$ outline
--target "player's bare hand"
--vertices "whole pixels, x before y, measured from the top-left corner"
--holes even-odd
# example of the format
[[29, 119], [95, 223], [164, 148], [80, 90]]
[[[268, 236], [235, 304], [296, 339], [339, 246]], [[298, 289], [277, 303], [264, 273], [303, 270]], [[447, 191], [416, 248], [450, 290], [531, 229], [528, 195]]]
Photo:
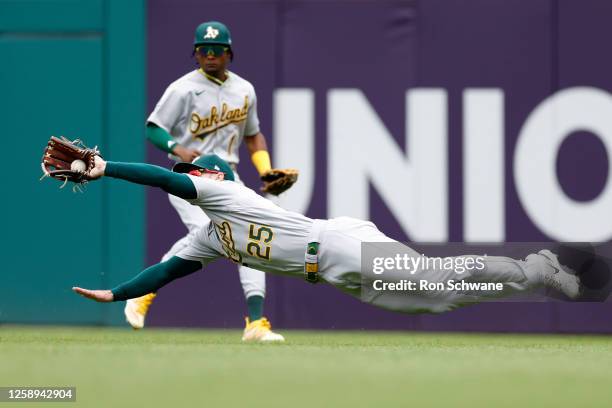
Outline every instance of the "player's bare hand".
[[72, 289], [75, 293], [79, 294], [84, 297], [94, 300], [98, 302], [113, 302], [114, 298], [112, 291], [108, 290], [91, 290], [78, 287], [73, 287]]
[[176, 144], [173, 149], [173, 154], [177, 156], [184, 162], [191, 162], [196, 158], [200, 156], [200, 153], [196, 150], [187, 148], [179, 144]]
[[95, 165], [93, 169], [91, 169], [88, 173], [88, 178], [92, 180], [97, 179], [103, 176], [105, 171], [106, 166], [106, 162], [99, 156], [95, 156], [94, 161]]

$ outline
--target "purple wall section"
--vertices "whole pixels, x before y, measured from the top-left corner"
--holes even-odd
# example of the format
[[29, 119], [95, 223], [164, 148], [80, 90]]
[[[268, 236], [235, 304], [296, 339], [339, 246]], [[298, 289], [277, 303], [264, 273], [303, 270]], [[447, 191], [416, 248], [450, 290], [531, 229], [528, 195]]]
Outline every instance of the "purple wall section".
[[[612, 3], [604, 0], [574, 1], [567, 0], [351, 1], [234, 1], [150, 0], [148, 8], [148, 108], [150, 112], [168, 84], [195, 66], [190, 55], [193, 30], [200, 22], [213, 19], [225, 22], [232, 30], [236, 59], [231, 69], [249, 79], [257, 89], [263, 133], [272, 136], [272, 99], [274, 88], [307, 87], [315, 91], [317, 170], [315, 196], [306, 215], [326, 218], [326, 92], [331, 88], [361, 88], [401, 147], [404, 128], [404, 99], [406, 89], [418, 86], [445, 88], [448, 92], [449, 116], [449, 196], [450, 241], [463, 239], [462, 209], [462, 90], [467, 87], [499, 87], [505, 91], [506, 174], [506, 220], [508, 241], [541, 241], [547, 239], [528, 218], [518, 200], [510, 169], [516, 137], [527, 116], [538, 103], [558, 89], [571, 86], [588, 85], [612, 91], [612, 59], [608, 46], [612, 31], [608, 18], [612, 13]], [[612, 304], [499, 303], [474, 306], [440, 316], [402, 315], [371, 308], [328, 287], [310, 285], [300, 280], [269, 276], [266, 314], [280, 328], [339, 328], [514, 331], [548, 332], [553, 331], [612, 332]], [[221, 261], [205, 271], [175, 282], [162, 290], [149, 317], [150, 325], [171, 326], [240, 327], [245, 305], [235, 266]], [[567, 194], [577, 199], [592, 199], [603, 186], [608, 163], [599, 140], [591, 137], [592, 142], [572, 142], [570, 137], [559, 152], [564, 164], [558, 166], [559, 178]], [[155, 263], [172, 244], [186, 232], [164, 194], [148, 190], [148, 262]], [[408, 240], [380, 197], [373, 193], [371, 219], [391, 237]], [[256, 174], [243, 150], [240, 172], [247, 185], [258, 186]], [[161, 165], [170, 164], [163, 154], [149, 147], [148, 160]]]

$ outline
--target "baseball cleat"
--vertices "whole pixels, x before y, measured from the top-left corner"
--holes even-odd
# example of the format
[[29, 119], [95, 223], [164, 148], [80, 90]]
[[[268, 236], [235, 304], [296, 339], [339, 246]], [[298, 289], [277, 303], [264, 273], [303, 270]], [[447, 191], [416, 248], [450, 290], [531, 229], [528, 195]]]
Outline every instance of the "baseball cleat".
[[145, 318], [151, 304], [156, 296], [154, 292], [140, 297], [127, 300], [124, 310], [125, 317], [127, 322], [135, 329], [143, 329], [145, 322]]
[[270, 322], [265, 317], [251, 322], [247, 316], [245, 319], [246, 324], [242, 338], [242, 341], [247, 342], [282, 342], [285, 340], [283, 336], [272, 331]]
[[542, 250], [537, 253], [543, 257], [551, 268], [549, 268], [541, 275], [542, 282], [546, 287], [551, 287], [564, 294], [571, 299], [575, 299], [580, 295], [581, 289], [580, 279], [575, 275], [575, 271], [569, 267], [561, 264], [558, 259], [558, 256], [548, 250]]

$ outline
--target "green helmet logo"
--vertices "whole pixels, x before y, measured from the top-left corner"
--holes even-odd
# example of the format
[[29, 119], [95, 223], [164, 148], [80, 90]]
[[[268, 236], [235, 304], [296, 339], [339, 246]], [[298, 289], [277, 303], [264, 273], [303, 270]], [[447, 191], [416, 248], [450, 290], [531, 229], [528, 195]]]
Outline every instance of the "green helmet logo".
[[216, 39], [219, 34], [219, 30], [216, 29], [212, 26], [207, 26], [206, 33], [203, 38], [206, 39]]
[[232, 41], [230, 31], [223, 23], [215, 21], [208, 22], [205, 22], [199, 25], [196, 29], [194, 39], [194, 47], [205, 44], [212, 44], [225, 45], [231, 48]]

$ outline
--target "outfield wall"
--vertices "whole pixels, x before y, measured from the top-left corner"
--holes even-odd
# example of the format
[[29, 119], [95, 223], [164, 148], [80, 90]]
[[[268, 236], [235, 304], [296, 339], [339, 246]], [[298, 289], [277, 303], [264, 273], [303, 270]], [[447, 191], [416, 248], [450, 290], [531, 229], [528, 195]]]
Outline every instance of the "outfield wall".
[[0, 78], [2, 133], [6, 148], [2, 167], [4, 174], [2, 200], [3, 225], [2, 254], [4, 262], [0, 287], [0, 323], [54, 323], [119, 324], [122, 320], [120, 304], [108, 306], [82, 301], [69, 290], [74, 285], [104, 287], [130, 276], [144, 266], [144, 190], [136, 186], [105, 181], [88, 186], [84, 194], [72, 194], [70, 187], [60, 190], [57, 182], [46, 180], [39, 183], [41, 155], [50, 135], [64, 135], [72, 139], [80, 138], [90, 145], [98, 145], [108, 158], [139, 161], [144, 159], [143, 126], [144, 98], [145, 5], [143, 1], [94, 0], [80, 1], [61, 0], [17, 1], [1, 0], [0, 5]]
[[[600, 216], [609, 198], [609, 167], [605, 146], [609, 141], [612, 58], [608, 50], [612, 4], [604, 0], [574, 1], [569, 0], [359, 1], [191, 1], [150, 0], [148, 20], [148, 107], [150, 111], [168, 83], [194, 67], [190, 54], [193, 27], [213, 18], [225, 22], [232, 31], [236, 58], [232, 69], [252, 81], [258, 93], [262, 130], [270, 140], [274, 162], [301, 168], [300, 184], [283, 202], [316, 218], [346, 214], [370, 219], [395, 239], [422, 241], [480, 241], [609, 240], [612, 236], [611, 218]], [[494, 304], [472, 307], [441, 316], [406, 316], [376, 310], [326, 287], [312, 286], [297, 279], [269, 277], [266, 311], [276, 326], [303, 328], [392, 328], [441, 330], [550, 331], [612, 331], [611, 304]], [[149, 322], [158, 325], [239, 326], [245, 307], [235, 267], [224, 263], [163, 289]], [[162, 193], [148, 191], [148, 262], [155, 262], [185, 230]], [[245, 151], [240, 173], [251, 187], [259, 184]], [[161, 164], [169, 163], [161, 154], [148, 147], [148, 159]], [[517, 149], [519, 135], [524, 145]]]

